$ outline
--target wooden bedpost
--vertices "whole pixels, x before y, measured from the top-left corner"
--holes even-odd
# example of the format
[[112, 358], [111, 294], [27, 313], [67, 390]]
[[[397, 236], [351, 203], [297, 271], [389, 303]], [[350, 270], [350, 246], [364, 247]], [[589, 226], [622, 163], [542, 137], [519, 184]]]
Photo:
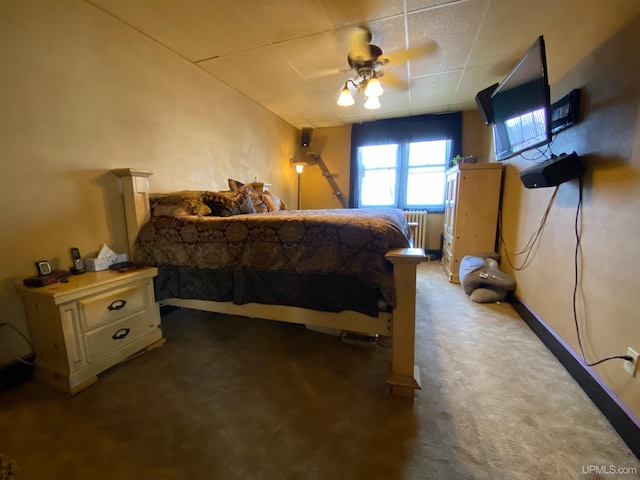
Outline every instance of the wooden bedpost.
[[393, 265], [395, 290], [396, 294], [396, 306], [393, 312], [393, 325], [392, 334], [393, 342], [391, 371], [387, 378], [387, 382], [391, 385], [392, 393], [399, 395], [413, 398], [414, 390], [421, 389], [419, 370], [415, 362], [415, 322], [416, 300], [416, 266], [426, 258], [424, 250], [420, 248], [391, 249], [385, 256]]
[[134, 261], [135, 245], [135, 241], [138, 233], [141, 227], [150, 217], [149, 188], [148, 179], [153, 173], [149, 171], [129, 168], [123, 168], [110, 170], [116, 175], [121, 178], [126, 222], [128, 253], [130, 260]]

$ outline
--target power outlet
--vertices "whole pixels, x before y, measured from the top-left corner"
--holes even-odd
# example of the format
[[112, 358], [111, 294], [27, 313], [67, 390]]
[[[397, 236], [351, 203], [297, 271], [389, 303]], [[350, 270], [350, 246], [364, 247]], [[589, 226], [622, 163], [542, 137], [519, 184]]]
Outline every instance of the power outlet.
[[633, 357], [633, 361], [629, 361], [625, 360], [623, 366], [623, 367], [631, 376], [635, 378], [637, 374], [638, 370], [639, 358], [639, 354], [631, 348], [629, 347], [627, 351], [627, 355]]

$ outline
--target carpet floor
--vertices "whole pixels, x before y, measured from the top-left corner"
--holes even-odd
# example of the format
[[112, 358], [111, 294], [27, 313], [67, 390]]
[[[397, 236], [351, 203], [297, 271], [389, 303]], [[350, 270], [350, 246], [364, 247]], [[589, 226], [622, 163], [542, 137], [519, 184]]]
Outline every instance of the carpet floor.
[[17, 480], [46, 479], [333, 479], [463, 479], [587, 479], [640, 478], [640, 463], [583, 391], [508, 304], [474, 304], [457, 285], [447, 283], [442, 267], [433, 261], [418, 266], [416, 361], [421, 370], [422, 387], [412, 402], [390, 395], [384, 381], [390, 362], [390, 348], [384, 339], [374, 346], [345, 345], [338, 337], [289, 324], [178, 309], [163, 316], [162, 326], [167, 343], [159, 349], [132, 358], [101, 374], [96, 384], [71, 398], [33, 379], [0, 394], [0, 454], [21, 466]]

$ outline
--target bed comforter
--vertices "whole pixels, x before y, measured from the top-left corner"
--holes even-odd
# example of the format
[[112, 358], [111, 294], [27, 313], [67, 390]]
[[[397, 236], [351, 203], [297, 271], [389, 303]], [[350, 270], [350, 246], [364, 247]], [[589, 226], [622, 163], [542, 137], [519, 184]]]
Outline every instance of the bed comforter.
[[307, 279], [300, 284], [309, 297], [309, 288], [321, 288], [318, 284], [326, 278], [338, 278], [338, 291], [342, 290], [355, 280], [370, 289], [378, 290], [388, 305], [395, 306], [395, 294], [391, 264], [383, 257], [389, 249], [409, 247], [410, 228], [401, 210], [387, 208], [369, 209], [286, 210], [266, 213], [237, 215], [229, 217], [198, 216], [180, 217], [159, 216], [151, 218], [141, 229], [136, 242], [136, 260], [142, 263], [160, 267], [160, 276], [156, 286], [157, 301], [173, 296], [224, 301], [269, 303], [277, 301], [266, 295], [266, 299], [260, 300], [260, 294], [255, 292], [248, 297], [232, 292], [233, 288], [222, 299], [220, 294], [210, 295], [202, 291], [193, 292], [184, 286], [186, 271], [199, 277], [189, 289], [203, 290], [210, 288], [202, 285], [202, 272], [218, 272], [221, 276], [213, 283], [224, 284], [236, 282], [244, 290], [260, 290], [254, 284], [252, 274], [266, 273], [269, 283], [285, 280], [298, 283], [295, 279]]

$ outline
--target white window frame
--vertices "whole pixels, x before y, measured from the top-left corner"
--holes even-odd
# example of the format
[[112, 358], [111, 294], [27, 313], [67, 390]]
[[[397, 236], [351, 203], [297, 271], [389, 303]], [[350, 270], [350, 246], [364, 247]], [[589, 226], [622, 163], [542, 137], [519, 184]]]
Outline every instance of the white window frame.
[[[440, 140], [428, 140], [431, 141], [442, 141], [446, 142], [445, 150], [443, 155], [442, 163], [425, 163], [421, 165], [409, 165], [409, 152], [411, 143], [423, 143], [421, 141], [402, 143], [391, 143], [384, 145], [361, 146], [357, 148], [358, 176], [358, 185], [360, 194], [358, 200], [358, 207], [366, 207], [385, 206], [399, 208], [405, 210], [426, 210], [432, 212], [444, 212], [444, 189], [446, 181], [446, 171], [451, 153], [451, 141], [446, 139]], [[364, 192], [363, 183], [366, 171], [380, 170], [381, 167], [366, 169], [363, 163], [362, 156], [362, 148], [386, 147], [386, 146], [396, 145], [395, 174], [394, 197], [393, 204], [377, 205], [363, 203]], [[408, 180], [411, 169], [425, 169], [434, 170], [442, 175], [442, 194], [441, 201], [437, 203], [417, 204], [407, 204], [407, 197]]]

